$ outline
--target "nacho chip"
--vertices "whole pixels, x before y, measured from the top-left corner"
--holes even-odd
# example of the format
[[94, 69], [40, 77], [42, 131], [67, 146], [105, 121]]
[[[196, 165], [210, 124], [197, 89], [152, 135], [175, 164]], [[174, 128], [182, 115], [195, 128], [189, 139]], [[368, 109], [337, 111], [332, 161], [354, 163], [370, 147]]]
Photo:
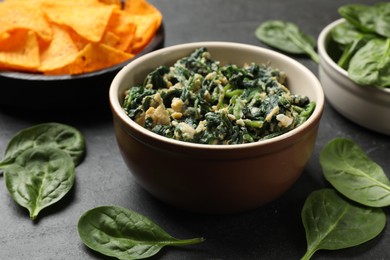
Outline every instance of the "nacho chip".
[[160, 12], [155, 7], [144, 0], [127, 0], [125, 4], [125, 12], [133, 16], [136, 24], [137, 28], [135, 35], [135, 39], [134, 43], [128, 51], [130, 51], [133, 53], [138, 53], [149, 43], [160, 26], [162, 21], [162, 16]]
[[127, 0], [125, 9], [121, 9], [124, 5], [122, 0], [4, 0], [0, 1], [0, 70], [17, 70], [33, 72], [40, 72], [46, 74], [76, 74], [85, 73], [109, 67], [130, 59], [139, 52], [151, 41], [162, 21], [162, 14], [145, 0]]
[[120, 0], [99, 0], [99, 2], [107, 4], [111, 4], [116, 5], [121, 8], [122, 8], [122, 1]]
[[150, 4], [145, 0], [127, 0], [125, 1], [124, 10], [130, 14], [139, 15], [153, 15], [160, 14], [160, 12], [154, 6]]
[[92, 42], [96, 42], [100, 41], [113, 11], [117, 7], [113, 5], [106, 5], [96, 1], [89, 0], [87, 3], [82, 1], [82, 4], [75, 5], [70, 3], [74, 2], [69, 0], [67, 1], [46, 1], [42, 3], [41, 7], [43, 11], [51, 21], [61, 25], [65, 25], [70, 27], [81, 36]]
[[133, 53], [138, 53], [151, 41], [154, 36], [157, 29], [158, 29], [159, 23], [155, 20], [151, 19], [151, 17], [149, 16], [135, 15], [137, 16], [134, 16], [135, 23], [137, 24], [137, 29], [135, 35], [135, 39], [132, 44], [127, 51]]
[[75, 60], [79, 52], [78, 48], [67, 31], [61, 27], [57, 25], [53, 24], [52, 27], [53, 34], [53, 38], [51, 42], [41, 53], [40, 58], [41, 62], [40, 66], [38, 70], [42, 71], [51, 70], [57, 69], [65, 66]]
[[62, 68], [50, 71], [45, 71], [45, 74], [78, 74], [90, 72], [95, 71], [115, 65], [125, 61], [131, 59], [134, 55], [123, 52], [106, 45], [97, 43], [89, 43], [77, 56], [77, 57], [73, 62]]
[[137, 29], [134, 18], [121, 10], [114, 10], [111, 17], [106, 29], [106, 33], [112, 33], [119, 37], [120, 39], [116, 46], [112, 46], [120, 50], [126, 51], [132, 43], [135, 36], [136, 29]]
[[40, 64], [39, 55], [39, 46], [37, 36], [35, 32], [28, 30], [15, 30], [2, 34], [0, 42], [0, 68], [5, 68], [19, 70], [24, 71], [28, 70], [35, 71]]
[[100, 43], [103, 44], [104, 44], [117, 49], [117, 46], [119, 46], [121, 42], [121, 40], [119, 36], [112, 32], [108, 31], [104, 34], [102, 41], [101, 39]]
[[0, 2], [0, 16], [1, 20], [0, 25], [0, 34], [5, 32], [10, 31], [17, 29], [23, 29], [35, 31], [38, 35], [43, 41], [50, 41], [52, 33], [49, 22], [45, 18], [43, 14], [39, 8], [31, 2], [23, 1], [8, 1], [6, 2]]

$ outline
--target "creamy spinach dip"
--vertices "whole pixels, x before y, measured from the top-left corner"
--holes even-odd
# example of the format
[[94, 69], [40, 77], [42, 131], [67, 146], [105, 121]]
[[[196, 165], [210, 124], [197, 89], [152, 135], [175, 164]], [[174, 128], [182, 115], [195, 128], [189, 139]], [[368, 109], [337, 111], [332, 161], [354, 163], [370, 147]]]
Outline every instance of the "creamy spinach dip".
[[223, 65], [218, 61], [212, 59], [211, 55], [206, 48], [199, 48], [189, 55], [178, 60], [171, 66], [160, 66], [147, 75], [142, 85], [130, 86], [125, 95], [123, 107], [129, 117], [142, 126], [160, 135], [182, 141], [205, 144], [238, 144], [254, 142], [278, 136], [302, 124], [313, 112], [315, 105], [308, 97], [290, 93], [286, 85], [286, 74], [267, 65], [253, 63], [242, 67], [233, 64]]

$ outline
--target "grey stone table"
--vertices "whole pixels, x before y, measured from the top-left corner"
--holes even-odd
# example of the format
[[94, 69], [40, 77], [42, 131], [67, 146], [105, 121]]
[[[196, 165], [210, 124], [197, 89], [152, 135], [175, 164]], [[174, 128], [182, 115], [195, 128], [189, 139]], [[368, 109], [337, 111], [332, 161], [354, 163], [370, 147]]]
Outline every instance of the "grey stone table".
[[[77, 234], [76, 224], [81, 214], [94, 207], [105, 205], [117, 205], [134, 210], [149, 217], [170, 233], [179, 238], [186, 238], [202, 236], [207, 239], [204, 243], [184, 248], [165, 248], [154, 259], [298, 259], [305, 253], [306, 245], [304, 229], [301, 222], [300, 213], [306, 198], [312, 191], [329, 186], [322, 175], [319, 163], [319, 152], [325, 143], [336, 137], [346, 137], [354, 140], [390, 175], [390, 137], [367, 130], [345, 119], [328, 105], [326, 105], [314, 153], [301, 177], [287, 193], [272, 203], [252, 211], [228, 215], [204, 215], [185, 212], [171, 207], [155, 199], [137, 185], [125, 165], [119, 153], [113, 131], [111, 114], [108, 106], [70, 113], [50, 111], [33, 112], [28, 110], [18, 110], [0, 107], [0, 154], [4, 151], [9, 140], [20, 129], [44, 122], [54, 121], [73, 125], [85, 134], [87, 145], [87, 155], [84, 161], [76, 170], [76, 183], [70, 193], [59, 203], [42, 211], [38, 221], [34, 223], [28, 219], [28, 211], [16, 204], [5, 190], [4, 177], [0, 177], [0, 260], [97, 259], [109, 259], [88, 249], [82, 243]], [[296, 23], [307, 33], [316, 37], [324, 26], [338, 18], [337, 7], [350, 2], [345, 0], [246, 0], [242, 1], [226, 0], [155, 0], [151, 1], [163, 13], [165, 29], [165, 46], [189, 42], [214, 40], [239, 42], [266, 47], [254, 37], [254, 30], [262, 22], [269, 19], [283, 19]], [[380, 236], [361, 246], [337, 251], [319, 251], [313, 259], [390, 259], [390, 229], [388, 226]], [[317, 74], [317, 65], [306, 57], [293, 57]], [[372, 0], [354, 2], [372, 4]], [[389, 210], [385, 210], [389, 221]]]

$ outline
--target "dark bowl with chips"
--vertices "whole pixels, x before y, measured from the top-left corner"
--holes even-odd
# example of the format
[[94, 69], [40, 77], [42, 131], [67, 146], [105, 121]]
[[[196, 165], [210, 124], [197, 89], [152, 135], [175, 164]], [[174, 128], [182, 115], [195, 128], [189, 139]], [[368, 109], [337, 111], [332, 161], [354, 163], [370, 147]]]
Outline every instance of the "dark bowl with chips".
[[[147, 40], [131, 51], [130, 55], [125, 55], [120, 60], [113, 57], [107, 52], [92, 52], [80, 54], [78, 59], [89, 66], [87, 70], [74, 71], [72, 69], [56, 71], [55, 73], [35, 72], [34, 67], [31, 71], [27, 69], [16, 70], [13, 66], [7, 67], [4, 56], [0, 56], [0, 69], [0, 107], [5, 108], [27, 110], [64, 110], [68, 111], [87, 107], [92, 109], [108, 105], [108, 90], [111, 82], [116, 74], [129, 62], [147, 53], [160, 48], [164, 46], [164, 27], [162, 22], [154, 31], [147, 35]], [[91, 40], [85, 44], [86, 38], [75, 29], [67, 24], [63, 25], [61, 30], [69, 31], [68, 37], [73, 40], [80, 39], [80, 47], [74, 42], [72, 46], [85, 50], [84, 46], [97, 46], [101, 43], [123, 43], [128, 38], [135, 33], [136, 28], [131, 33], [123, 28], [128, 25], [129, 21], [121, 23], [120, 15], [113, 12], [108, 15], [113, 20], [118, 28], [111, 27], [110, 35], [101, 33], [99, 41], [95, 42]], [[8, 30], [4, 29], [7, 25], [7, 21], [0, 20], [5, 25], [0, 28], [0, 50], [9, 57], [31, 52], [26, 46], [18, 49], [17, 55], [7, 53], [9, 48], [13, 48], [18, 41], [11, 37], [16, 34], [16, 27], [24, 28], [23, 23], [27, 26], [33, 26], [26, 22], [27, 17], [34, 16], [34, 6], [27, 6], [29, 11], [19, 11], [23, 19], [16, 19], [15, 25], [8, 23]], [[46, 43], [39, 30], [35, 31], [39, 54], [38, 61], [42, 63], [42, 50], [48, 50], [54, 41], [54, 38]], [[55, 58], [51, 65], [58, 66], [70, 55], [64, 55], [68, 46], [64, 44], [64, 48], [55, 47], [60, 54], [53, 52]], [[110, 44], [112, 51], [119, 50], [119, 45]], [[10, 5], [22, 5], [29, 2], [11, 2]], [[16, 66], [28, 66], [25, 59]], [[55, 26], [51, 25], [52, 35], [55, 35]], [[73, 7], [64, 5], [71, 11]], [[3, 8], [5, 3], [0, 0]], [[58, 21], [51, 19], [54, 24]], [[122, 34], [115, 34], [111, 32], [118, 32]], [[56, 43], [64, 42], [60, 39]], [[8, 40], [8, 45], [3, 44]], [[116, 9], [112, 5], [110, 9]], [[93, 57], [92, 61], [87, 57]], [[139, 23], [145, 21], [140, 19]], [[90, 41], [92, 45], [87, 45]], [[61, 15], [67, 16], [67, 13]]]
[[149, 44], [138, 54], [134, 58], [111, 67], [93, 72], [75, 75], [65, 75], [51, 76], [39, 74], [28, 73], [8, 71], [0, 71], [0, 105], [5, 107], [42, 110], [50, 109], [63, 110], [72, 110], [78, 108], [98, 106], [104, 106], [109, 104], [107, 99], [109, 87], [115, 75], [127, 64], [131, 61], [149, 52], [160, 48], [164, 46], [164, 26], [161, 25], [155, 36]]

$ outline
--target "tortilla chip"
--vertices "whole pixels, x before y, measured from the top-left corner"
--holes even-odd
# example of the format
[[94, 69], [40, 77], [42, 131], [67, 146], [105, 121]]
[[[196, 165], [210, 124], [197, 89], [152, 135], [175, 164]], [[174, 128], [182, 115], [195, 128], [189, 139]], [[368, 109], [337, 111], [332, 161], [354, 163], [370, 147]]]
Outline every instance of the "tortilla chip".
[[117, 7], [113, 5], [108, 5], [102, 4], [97, 1], [93, 1], [89, 0], [87, 5], [82, 0], [83, 4], [71, 5], [72, 1], [68, 0], [69, 1], [45, 1], [41, 6], [43, 11], [51, 21], [61, 25], [65, 25], [70, 27], [81, 36], [92, 42], [97, 42], [101, 40], [112, 13]]
[[123, 11], [119, 10], [114, 10], [111, 17], [106, 29], [106, 33], [112, 33], [118, 36], [120, 40], [115, 47], [116, 48], [123, 51], [126, 51], [132, 43], [134, 38], [135, 38], [136, 26], [134, 18]]
[[157, 29], [158, 29], [159, 24], [156, 20], [152, 20], [150, 16], [146, 16], [136, 15], [135, 17], [134, 15], [135, 22], [137, 25], [137, 29], [135, 35], [135, 39], [132, 44], [128, 50], [128, 52], [134, 53], [138, 53], [139, 52], [151, 41], [154, 36]]
[[133, 53], [138, 53], [149, 43], [160, 26], [162, 21], [162, 14], [155, 7], [144, 0], [127, 0], [125, 6], [125, 12], [132, 15], [134, 18], [137, 29], [135, 35], [135, 40], [132, 45], [131, 48], [127, 50]]
[[151, 41], [162, 21], [162, 14], [145, 0], [127, 0], [125, 9], [121, 9], [124, 4], [121, 0], [6, 0], [0, 1], [0, 70], [17, 70], [55, 75], [62, 74], [76, 74], [85, 73], [109, 67], [131, 59]]
[[109, 31], [107, 31], [104, 35], [102, 40], [99, 42], [102, 44], [104, 44], [117, 49], [117, 46], [119, 46], [121, 41], [120, 37], [114, 33]]
[[73, 62], [66, 66], [62, 68], [55, 70], [49, 71], [45, 71], [45, 74], [78, 74], [90, 72], [95, 71], [115, 65], [130, 59], [134, 57], [134, 55], [123, 52], [106, 45], [97, 43], [89, 43], [77, 56], [77, 58]]
[[0, 42], [0, 68], [5, 68], [19, 70], [23, 71], [30, 70], [35, 71], [40, 64], [39, 55], [39, 46], [36, 33], [32, 31], [22, 29], [24, 30], [15, 30], [2, 34]]
[[0, 25], [0, 34], [4, 32], [11, 31], [17, 29], [23, 29], [35, 31], [42, 40], [47, 41], [51, 40], [52, 33], [49, 22], [45, 18], [43, 14], [39, 8], [31, 2], [19, 1], [8, 1], [6, 2], [0, 2], [0, 16], [1, 20]]
[[154, 15], [158, 13], [160, 13], [154, 6], [150, 4], [145, 0], [126, 0], [125, 3], [124, 10], [129, 13], [131, 14], [140, 15]]
[[52, 70], [57, 69], [63, 67], [68, 64], [75, 60], [79, 52], [78, 48], [67, 31], [61, 27], [57, 25], [53, 24], [52, 26], [53, 34], [53, 38], [49, 46], [42, 51], [40, 57], [41, 63], [39, 69], [41, 71]]
[[116, 5], [121, 8], [122, 8], [122, 1], [120, 0], [99, 0], [99, 2], [107, 4], [111, 4]]

